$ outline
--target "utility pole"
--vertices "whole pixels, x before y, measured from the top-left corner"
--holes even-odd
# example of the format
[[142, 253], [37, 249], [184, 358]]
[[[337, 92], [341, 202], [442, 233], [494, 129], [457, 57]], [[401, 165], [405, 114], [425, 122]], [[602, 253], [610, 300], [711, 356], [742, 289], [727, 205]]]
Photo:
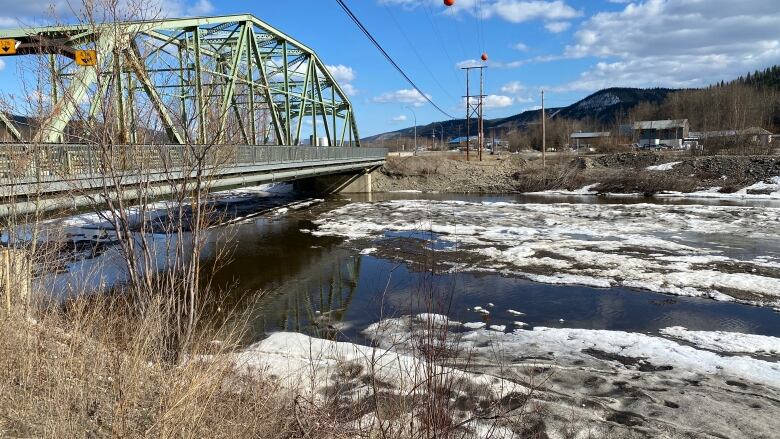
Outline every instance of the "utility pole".
[[541, 90], [541, 111], [542, 133], [542, 150], [543, 164], [543, 168], [546, 168], [546, 130], [545, 121], [546, 119], [544, 103], [544, 90]]
[[[478, 119], [477, 128], [478, 130], [477, 141], [479, 160], [482, 161], [482, 151], [484, 144], [483, 103], [484, 97], [484, 76], [483, 72], [486, 66], [479, 66], [475, 67], [464, 67], [461, 69], [466, 71], [466, 134], [466, 152], [467, 162], [470, 158], [470, 121], [472, 115], [476, 115]], [[478, 96], [471, 96], [470, 91], [470, 71], [476, 69], [480, 69], [480, 92]], [[472, 105], [471, 97], [478, 97], [477, 103]]]
[[483, 111], [484, 83], [484, 70], [482, 67], [480, 70], [480, 86], [479, 109], [478, 129], [479, 157], [479, 161], [482, 162], [482, 154], [484, 147], [484, 115]]
[[471, 116], [470, 89], [469, 81], [470, 75], [470, 70], [467, 68], [465, 68], [466, 72], [466, 140], [466, 157], [468, 162], [470, 160], [469, 156], [470, 152], [470, 114]]

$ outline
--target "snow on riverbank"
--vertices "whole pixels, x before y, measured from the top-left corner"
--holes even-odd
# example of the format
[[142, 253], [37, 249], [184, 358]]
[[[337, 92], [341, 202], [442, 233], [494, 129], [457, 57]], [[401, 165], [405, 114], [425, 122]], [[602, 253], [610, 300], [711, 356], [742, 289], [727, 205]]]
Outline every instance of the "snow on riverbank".
[[359, 412], [355, 422], [364, 427], [376, 424], [375, 404], [382, 401], [405, 401], [404, 408], [392, 417], [383, 419], [385, 426], [413, 425], [416, 402], [426, 400], [430, 389], [447, 396], [435, 403], [445, 408], [455, 423], [465, 420], [465, 437], [485, 437], [485, 431], [493, 430], [493, 438], [527, 437], [530, 426], [542, 437], [603, 437], [664, 438], [687, 437], [694, 431], [696, 437], [770, 437], [780, 426], [776, 413], [780, 382], [780, 364], [745, 356], [724, 356], [658, 336], [618, 331], [552, 328], [537, 328], [506, 333], [486, 328], [469, 330], [468, 326], [436, 314], [423, 314], [379, 321], [362, 331], [377, 347], [319, 339], [296, 333], [278, 332], [230, 357], [240, 372], [278, 379], [296, 397], [330, 406], [340, 413]]
[[678, 326], [661, 329], [660, 333], [692, 344], [699, 348], [720, 352], [729, 353], [741, 353], [756, 354], [780, 356], [780, 338], [760, 335], [718, 331], [691, 331], [683, 327]]
[[655, 171], [668, 171], [673, 169], [674, 167], [682, 162], [678, 161], [676, 162], [671, 162], [658, 165], [649, 166], [645, 168], [646, 170]]
[[780, 209], [764, 207], [636, 204], [520, 204], [516, 203], [414, 200], [398, 200], [373, 203], [353, 203], [326, 213], [317, 220], [318, 228], [313, 234], [372, 240], [371, 246], [382, 250], [386, 232], [432, 232], [437, 241], [450, 244], [436, 252], [454, 269], [493, 272], [524, 277], [538, 282], [583, 285], [602, 287], [622, 286], [678, 295], [707, 297], [773, 306], [780, 304], [780, 239]]
[[[429, 377], [434, 376], [436, 386], [449, 381], [450, 397], [467, 402], [464, 406], [451, 405], [449, 414], [455, 423], [463, 423], [462, 438], [514, 438], [512, 431], [494, 421], [476, 419], [474, 409], [481, 406], [483, 416], [499, 411], [503, 401], [524, 397], [530, 393], [528, 387], [488, 374], [477, 374], [456, 368], [433, 365], [420, 358], [383, 349], [310, 337], [299, 333], [278, 332], [232, 356], [232, 360], [238, 370], [248, 373], [276, 377], [290, 391], [297, 395], [304, 395], [306, 399], [328, 407], [345, 418], [356, 416], [356, 425], [363, 429], [370, 428], [378, 422], [375, 411], [365, 408], [382, 401], [391, 405], [396, 399], [399, 406], [389, 406], [398, 412], [395, 416], [382, 419], [385, 434], [389, 428], [407, 428], [421, 421], [414, 418], [415, 411], [420, 409], [418, 401], [426, 396]], [[421, 316], [435, 323], [440, 316]]]
[[[551, 328], [535, 328], [531, 331], [519, 329], [507, 334], [486, 329], [452, 332], [447, 337], [449, 350], [466, 360], [447, 360], [452, 364], [471, 365], [473, 371], [488, 373], [522, 382], [544, 384], [532, 395], [544, 410], [549, 437], [605, 437], [670, 438], [691, 436], [747, 438], [772, 436], [780, 424], [776, 415], [777, 397], [780, 393], [780, 364], [744, 356], [724, 356], [656, 336], [618, 331]], [[444, 339], [438, 331], [432, 339], [428, 333], [430, 326], [422, 318], [405, 316], [397, 319], [388, 319], [370, 326], [363, 333], [381, 347], [407, 354], [419, 351], [426, 341]], [[560, 435], [561, 419], [568, 419], [563, 423], [571, 436]], [[624, 426], [629, 427], [625, 431], [616, 430]]]

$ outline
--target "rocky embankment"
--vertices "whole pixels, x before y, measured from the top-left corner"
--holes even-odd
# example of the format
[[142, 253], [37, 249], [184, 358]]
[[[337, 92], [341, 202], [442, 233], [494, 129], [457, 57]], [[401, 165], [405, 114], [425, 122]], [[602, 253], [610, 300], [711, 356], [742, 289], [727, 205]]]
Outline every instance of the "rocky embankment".
[[591, 191], [599, 193], [635, 193], [651, 195], [663, 192], [689, 193], [709, 190], [713, 192], [727, 194], [750, 188], [747, 192], [757, 194], [774, 192], [771, 182], [780, 175], [780, 156], [694, 156], [657, 153], [621, 153], [598, 156], [579, 157], [565, 156], [551, 156], [545, 168], [537, 157], [527, 160], [518, 155], [506, 155], [498, 158], [491, 156], [483, 162], [465, 162], [462, 157], [445, 155], [427, 155], [415, 157], [389, 158], [387, 163], [376, 175], [373, 188], [379, 192], [408, 191], [466, 193], [487, 193], [534, 192], [552, 190], [575, 191], [589, 185]]

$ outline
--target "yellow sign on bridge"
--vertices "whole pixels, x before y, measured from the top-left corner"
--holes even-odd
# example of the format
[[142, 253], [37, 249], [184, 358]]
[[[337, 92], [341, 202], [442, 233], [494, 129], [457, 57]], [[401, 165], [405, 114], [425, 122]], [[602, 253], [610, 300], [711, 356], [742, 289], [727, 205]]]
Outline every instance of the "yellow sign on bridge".
[[16, 49], [17, 41], [13, 39], [0, 39], [0, 55], [16, 55]]
[[97, 63], [97, 54], [95, 50], [75, 50], [75, 60], [76, 64], [83, 66], [95, 66]]

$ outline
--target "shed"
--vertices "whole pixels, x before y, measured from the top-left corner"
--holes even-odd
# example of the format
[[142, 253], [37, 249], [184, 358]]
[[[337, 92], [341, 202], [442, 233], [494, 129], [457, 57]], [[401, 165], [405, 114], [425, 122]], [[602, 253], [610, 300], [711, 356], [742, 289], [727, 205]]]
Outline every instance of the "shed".
[[590, 147], [601, 143], [602, 139], [606, 139], [611, 137], [611, 132], [575, 132], [570, 135], [571, 143], [573, 143], [573, 147], [579, 150], [580, 147]]
[[684, 139], [688, 138], [690, 128], [688, 119], [671, 120], [639, 121], [633, 123], [634, 138], [640, 147], [662, 147], [662, 146], [679, 149], [683, 148]]

